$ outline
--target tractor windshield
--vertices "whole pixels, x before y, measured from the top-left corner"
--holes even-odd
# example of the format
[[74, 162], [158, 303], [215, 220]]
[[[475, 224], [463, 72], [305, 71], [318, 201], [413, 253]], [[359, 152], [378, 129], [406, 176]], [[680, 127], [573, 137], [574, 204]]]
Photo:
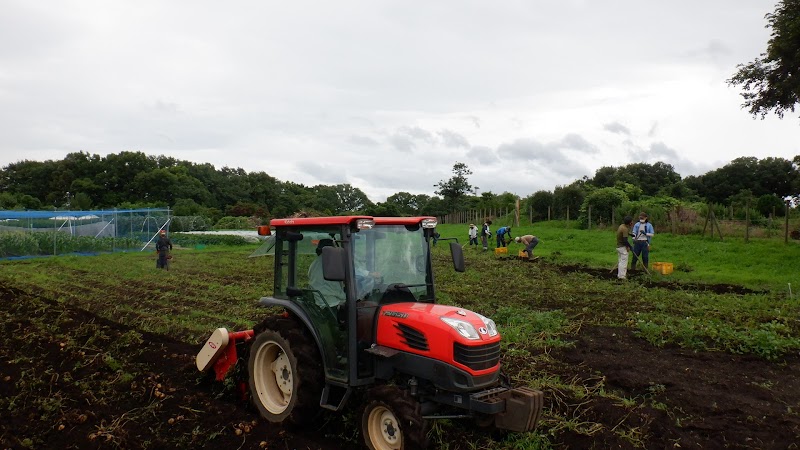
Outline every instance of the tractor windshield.
[[[369, 230], [362, 230], [354, 236], [354, 263], [357, 279], [364, 278], [368, 280], [367, 286], [359, 282], [358, 300], [368, 299], [381, 303], [403, 301], [433, 301], [433, 287], [428, 268], [429, 248], [421, 228], [417, 225], [410, 226], [402, 225], [381, 225]], [[372, 277], [363, 277], [370, 273]]]

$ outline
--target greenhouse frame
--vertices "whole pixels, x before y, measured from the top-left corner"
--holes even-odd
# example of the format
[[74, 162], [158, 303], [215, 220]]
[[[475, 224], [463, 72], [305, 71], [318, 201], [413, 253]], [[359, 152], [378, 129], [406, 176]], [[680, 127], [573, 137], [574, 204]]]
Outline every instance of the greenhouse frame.
[[160, 230], [168, 230], [172, 219], [171, 212], [167, 207], [163, 209], [144, 209], [69, 211], [60, 210], [48, 211], [32, 211], [0, 210], [0, 258], [24, 257], [76, 253], [92, 253], [122, 251], [144, 250], [157, 238]]

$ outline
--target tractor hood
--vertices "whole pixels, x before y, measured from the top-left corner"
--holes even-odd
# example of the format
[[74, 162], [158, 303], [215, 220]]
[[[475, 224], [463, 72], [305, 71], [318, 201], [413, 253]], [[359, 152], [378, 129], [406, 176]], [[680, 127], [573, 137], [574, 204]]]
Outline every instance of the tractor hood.
[[472, 311], [452, 306], [422, 303], [396, 303], [380, 307], [377, 320], [376, 343], [381, 346], [425, 356], [454, 365], [475, 375], [490, 373], [498, 369], [500, 352], [500, 336], [493, 321]]

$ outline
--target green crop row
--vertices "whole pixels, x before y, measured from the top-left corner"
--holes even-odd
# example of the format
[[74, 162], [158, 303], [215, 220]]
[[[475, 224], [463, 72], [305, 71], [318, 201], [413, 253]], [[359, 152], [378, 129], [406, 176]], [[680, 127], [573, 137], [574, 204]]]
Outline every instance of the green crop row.
[[108, 237], [96, 238], [88, 236], [72, 236], [65, 233], [38, 232], [30, 233], [9, 232], [0, 234], [0, 257], [5, 258], [9, 257], [34, 256], [74, 253], [85, 253], [108, 252], [118, 250], [125, 250], [139, 247], [143, 244], [138, 240], [127, 238], [112, 238]]

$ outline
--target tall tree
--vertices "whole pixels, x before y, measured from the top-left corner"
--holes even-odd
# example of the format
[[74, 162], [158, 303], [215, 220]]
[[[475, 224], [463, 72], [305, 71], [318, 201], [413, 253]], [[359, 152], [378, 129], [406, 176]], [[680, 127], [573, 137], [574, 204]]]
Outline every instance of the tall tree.
[[459, 207], [459, 201], [473, 191], [473, 187], [468, 181], [467, 176], [472, 174], [472, 172], [465, 163], [456, 162], [453, 167], [453, 176], [447, 181], [442, 180], [434, 186], [438, 188], [434, 193], [443, 197], [448, 207], [453, 208]]
[[687, 185], [697, 190], [698, 194], [715, 203], [729, 203], [729, 198], [746, 189], [751, 191], [754, 196], [759, 197], [766, 194], [773, 194], [782, 197], [793, 194], [800, 175], [791, 161], [780, 158], [771, 157], [760, 160], [754, 157], [741, 157], [735, 159], [721, 168], [710, 171], [699, 177], [687, 177]]
[[526, 209], [533, 211], [533, 220], [543, 220], [548, 218], [548, 214], [551, 213], [550, 209], [553, 205], [553, 193], [549, 191], [541, 190], [536, 192], [531, 196], [528, 199], [526, 203]]
[[795, 106], [800, 100], [800, 28], [800, 0], [780, 0], [774, 12], [766, 15], [768, 27], [772, 29], [766, 52], [749, 64], [740, 64], [736, 73], [728, 81], [728, 85], [741, 85], [744, 92], [740, 95], [744, 98], [743, 108], [747, 108], [754, 117], [760, 115], [762, 119], [772, 110], [781, 119], [786, 111], [794, 112]]
[[587, 194], [581, 206], [581, 212], [582, 218], [588, 222], [588, 208], [592, 207], [592, 221], [595, 223], [602, 223], [611, 224], [612, 212], [614, 208], [618, 208], [629, 198], [623, 190], [613, 187], [603, 187], [605, 188], [596, 189]]
[[607, 180], [601, 185], [593, 183], [597, 187], [608, 187], [615, 186], [620, 182], [628, 183], [641, 188], [643, 194], [649, 196], [655, 196], [662, 187], [680, 181], [681, 177], [675, 171], [672, 165], [664, 163], [659, 161], [653, 164], [643, 163], [633, 163], [619, 168], [612, 178], [615, 181], [609, 186]]
[[[409, 216], [414, 215], [419, 211], [419, 200], [418, 196], [407, 192], [398, 192], [388, 197], [384, 203], [386, 208], [393, 208], [401, 215]], [[425, 201], [427, 201], [426, 197]]]
[[372, 203], [364, 192], [358, 188], [348, 184], [337, 184], [339, 185], [331, 186], [337, 197], [339, 209], [336, 213], [343, 213], [347, 212], [352, 213], [362, 211]]
[[[557, 186], [554, 191], [553, 195], [554, 211], [553, 217], [557, 219], [561, 219], [565, 218], [574, 219], [578, 217], [580, 207], [586, 195], [586, 191], [584, 187], [584, 183], [579, 180], [567, 186]], [[569, 211], [569, 217], [567, 217], [567, 211]]]
[[612, 166], [605, 166], [600, 168], [595, 172], [595, 176], [592, 178], [591, 182], [594, 186], [599, 188], [606, 187], [613, 187], [617, 180], [618, 169]]

